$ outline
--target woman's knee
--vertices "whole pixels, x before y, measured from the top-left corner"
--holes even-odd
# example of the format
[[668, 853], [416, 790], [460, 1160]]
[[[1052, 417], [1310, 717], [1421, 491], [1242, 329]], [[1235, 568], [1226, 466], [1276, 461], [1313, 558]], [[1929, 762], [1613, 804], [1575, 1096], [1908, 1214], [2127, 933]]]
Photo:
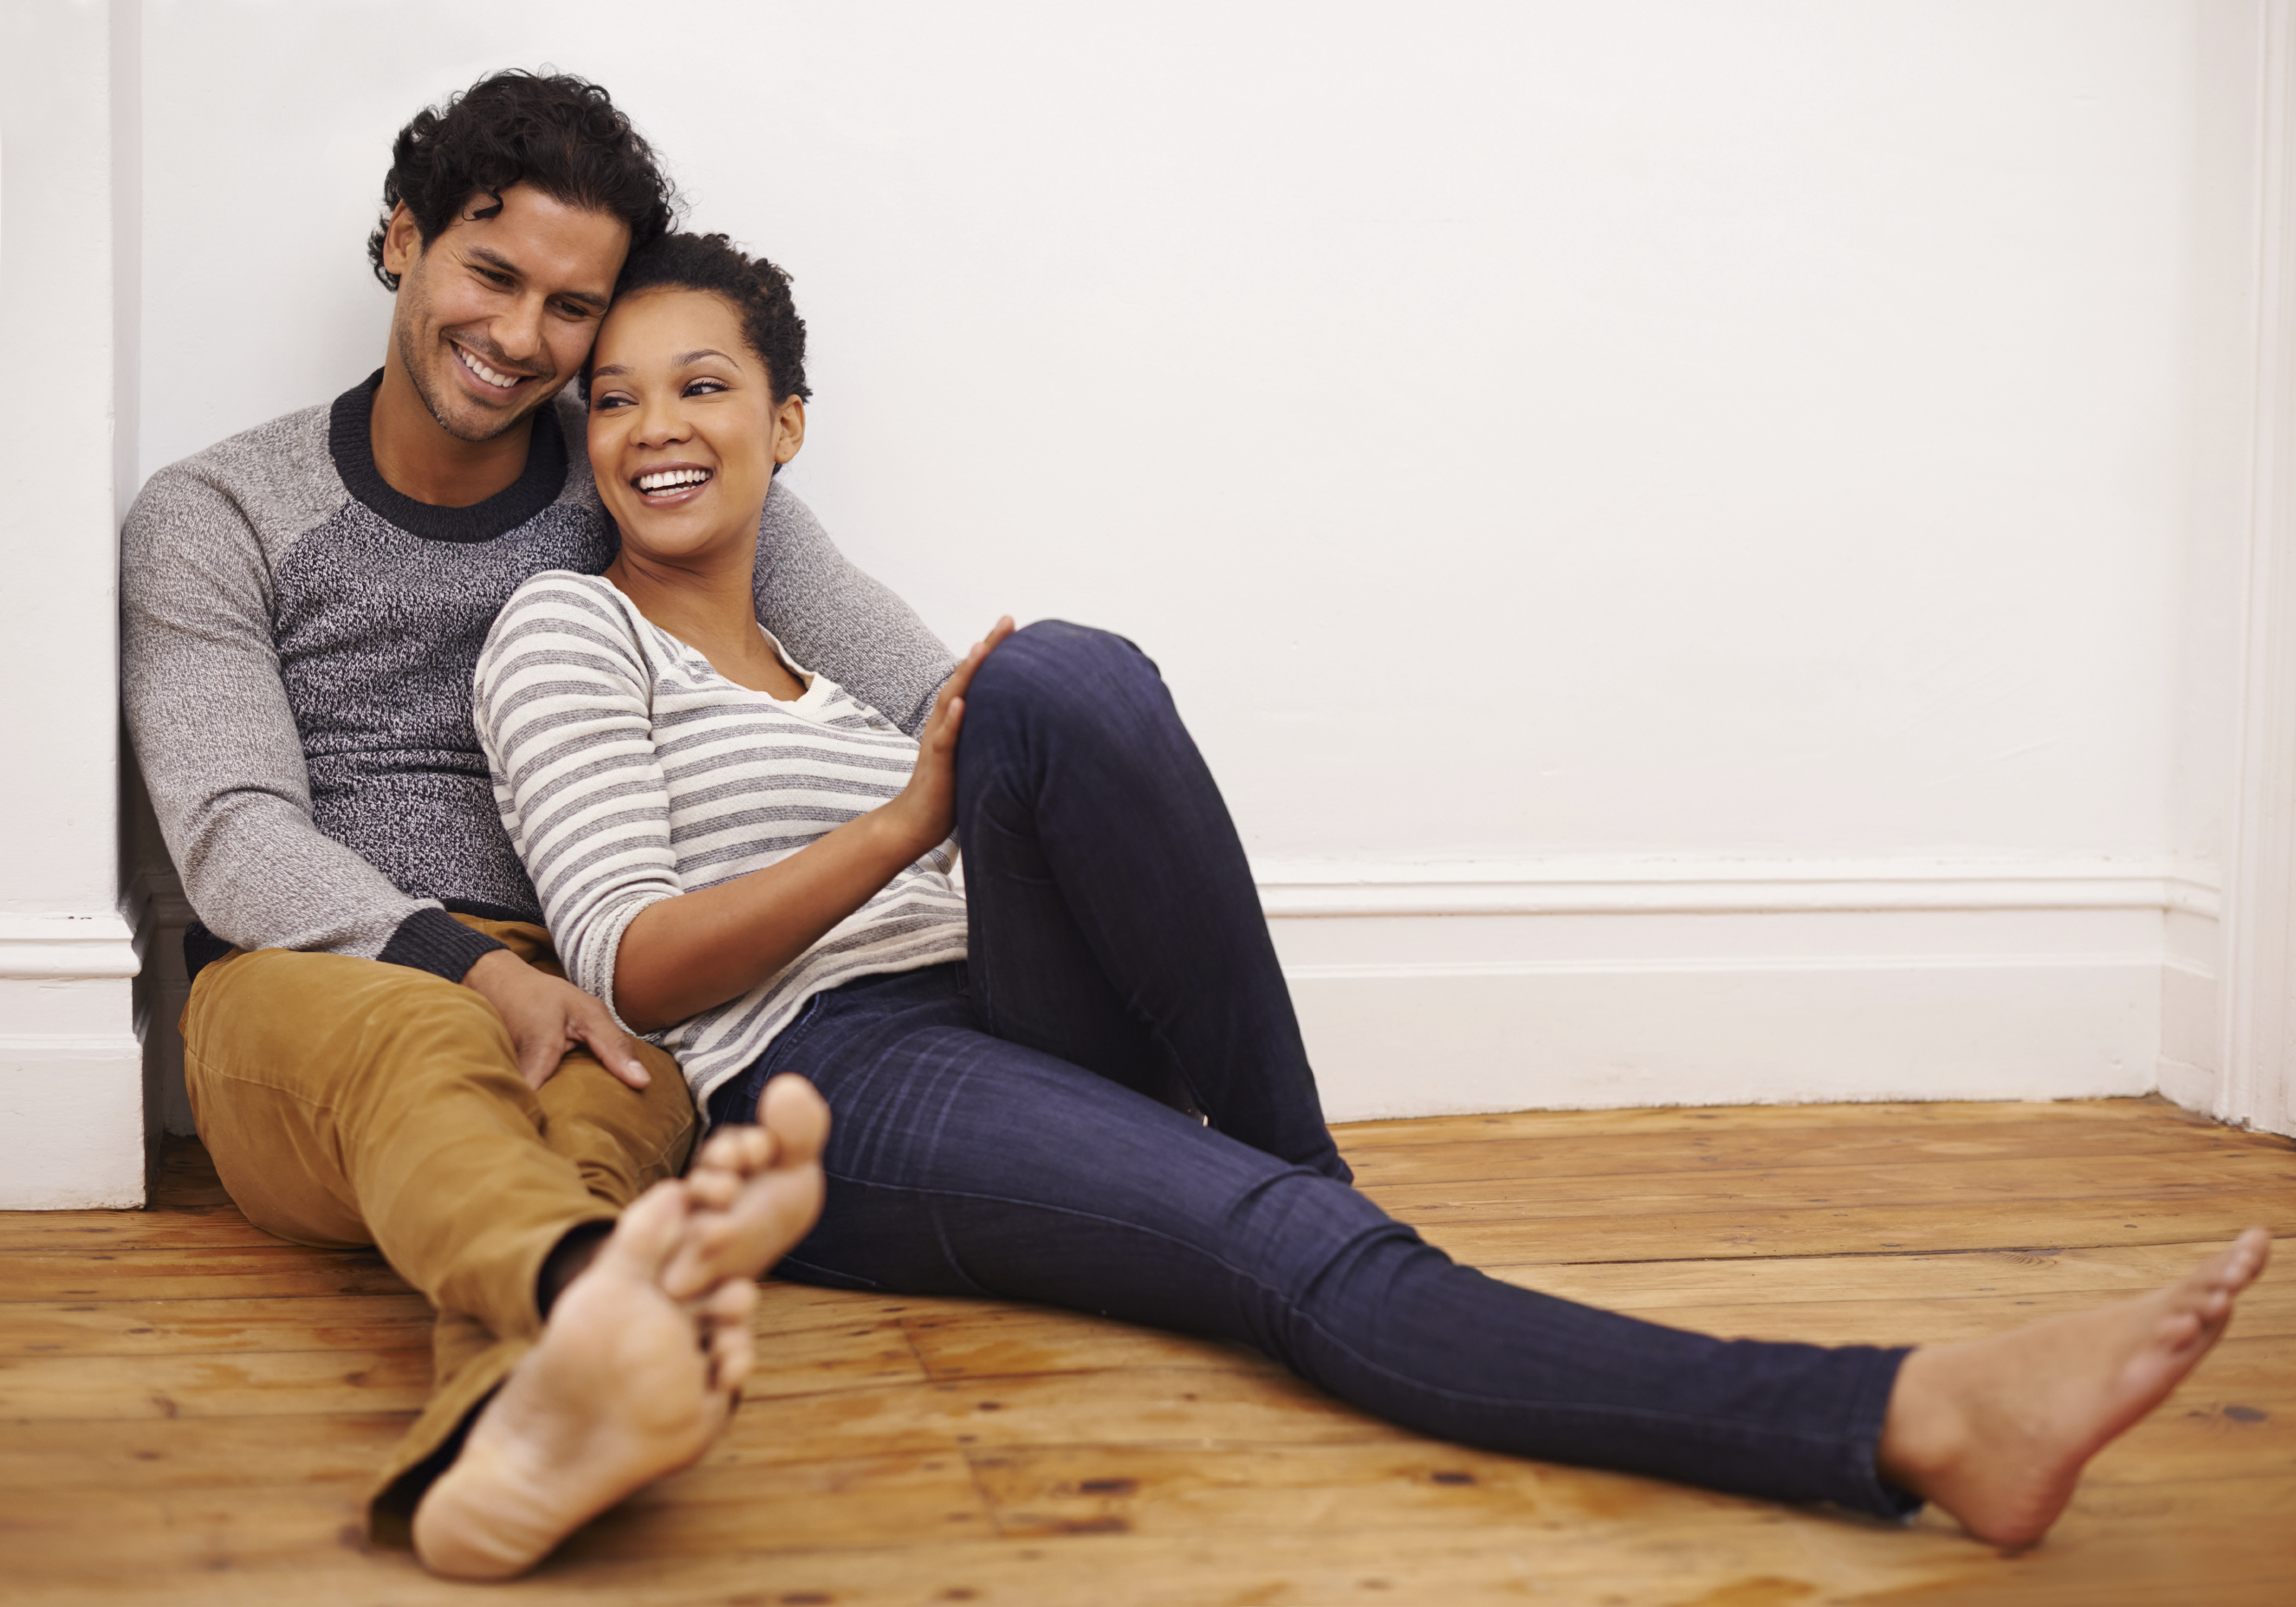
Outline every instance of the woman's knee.
[[976, 675], [968, 696], [967, 727], [1014, 717], [1093, 729], [1147, 711], [1160, 717], [1169, 709], [1169, 701], [1155, 664], [1131, 641], [1108, 631], [1056, 619], [1039, 621], [1016, 632], [988, 657]]

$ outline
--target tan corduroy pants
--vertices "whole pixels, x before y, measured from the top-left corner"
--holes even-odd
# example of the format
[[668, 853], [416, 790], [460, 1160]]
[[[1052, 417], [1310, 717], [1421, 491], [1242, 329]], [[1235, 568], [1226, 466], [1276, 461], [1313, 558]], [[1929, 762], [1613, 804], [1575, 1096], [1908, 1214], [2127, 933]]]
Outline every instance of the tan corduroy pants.
[[[635, 1091], [578, 1051], [538, 1092], [523, 1082], [503, 1021], [475, 991], [409, 967], [324, 954], [263, 949], [229, 955], [199, 972], [183, 1018], [186, 1081], [199, 1130], [229, 1194], [256, 1226], [296, 1243], [332, 1248], [373, 1246], [436, 1307], [433, 1396], [393, 1455], [369, 1498], [370, 1529], [378, 1540], [403, 1545], [414, 1503], [459, 1446], [461, 1429], [538, 1336], [537, 1278], [546, 1255], [572, 1227], [612, 1218], [652, 1183], [682, 1170], [695, 1126], [688, 1089], [669, 1055], [641, 1043], [652, 1085]], [[562, 974], [542, 927], [457, 916], [552, 975]]]

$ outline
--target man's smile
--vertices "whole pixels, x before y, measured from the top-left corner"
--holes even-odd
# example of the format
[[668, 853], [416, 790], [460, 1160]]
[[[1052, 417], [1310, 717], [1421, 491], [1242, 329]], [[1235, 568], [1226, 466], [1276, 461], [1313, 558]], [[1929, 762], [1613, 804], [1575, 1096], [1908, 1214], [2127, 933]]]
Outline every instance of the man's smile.
[[494, 367], [457, 342], [449, 342], [466, 370], [484, 384], [494, 389], [505, 391], [513, 389], [524, 380], [533, 376], [510, 373]]

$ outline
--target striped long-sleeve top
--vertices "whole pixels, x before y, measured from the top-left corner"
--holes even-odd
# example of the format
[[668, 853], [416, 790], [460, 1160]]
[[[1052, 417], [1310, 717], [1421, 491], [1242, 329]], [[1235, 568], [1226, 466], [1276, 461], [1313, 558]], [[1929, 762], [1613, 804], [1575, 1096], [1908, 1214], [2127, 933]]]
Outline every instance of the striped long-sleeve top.
[[[770, 865], [898, 793], [914, 766], [916, 742], [824, 676], [795, 668], [806, 692], [786, 703], [727, 681], [695, 650], [651, 623], [604, 578], [551, 570], [529, 578], [511, 595], [487, 639], [474, 675], [474, 710], [503, 823], [537, 891], [567, 974], [611, 1007], [618, 946], [630, 922], [647, 905]], [[676, 1057], [698, 1102], [756, 1058], [815, 994], [865, 974], [905, 971], [965, 956], [966, 917], [963, 896], [951, 883], [953, 841], [914, 862], [802, 955], [742, 996], [649, 1037]]]

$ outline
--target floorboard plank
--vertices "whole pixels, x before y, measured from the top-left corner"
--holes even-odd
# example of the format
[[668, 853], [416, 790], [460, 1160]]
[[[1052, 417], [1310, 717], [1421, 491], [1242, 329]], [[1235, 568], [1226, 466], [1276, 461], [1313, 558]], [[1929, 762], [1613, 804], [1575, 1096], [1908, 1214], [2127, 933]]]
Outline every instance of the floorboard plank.
[[1959, 1204], [2021, 1207], [2030, 1202], [2121, 1201], [2176, 1202], [2217, 1199], [2296, 1183], [2296, 1155], [2232, 1151], [2206, 1156], [2120, 1155], [2105, 1167], [2084, 1157], [2026, 1158], [2009, 1165], [1994, 1159], [1938, 1159], [1916, 1163], [1706, 1168], [1687, 1171], [1545, 1174], [1408, 1184], [1363, 1181], [1361, 1185], [1388, 1209], [1409, 1219], [1513, 1220], [1526, 1216], [1566, 1219], [1663, 1215], [1726, 1209], [1750, 1203], [1782, 1209], [1825, 1207], [1866, 1210], [1919, 1208], [1943, 1196]]
[[2021, 1201], [2014, 1209], [1946, 1201], [1866, 1209], [1819, 1207], [1775, 1210], [1751, 1204], [1713, 1210], [1557, 1217], [1490, 1206], [1469, 1218], [1434, 1209], [1395, 1213], [1456, 1259], [1486, 1268], [1540, 1262], [1688, 1261], [1819, 1255], [1860, 1256], [1898, 1251], [1934, 1254], [2003, 1250], [2041, 1251], [2202, 1242], [2226, 1245], [2247, 1226], [2261, 1222], [2278, 1239], [2296, 1237], [2296, 1203], [2245, 1191], [2238, 1197], [2122, 1204], [2108, 1199]]
[[365, 1296], [314, 1296], [293, 1300], [197, 1299], [68, 1303], [26, 1301], [0, 1304], [0, 1358], [41, 1355], [101, 1356], [214, 1355], [258, 1351], [414, 1349], [430, 1345], [434, 1316], [427, 1302], [411, 1293]]
[[71, 1212], [0, 1212], [0, 1253], [33, 1252], [90, 1255], [135, 1250], [205, 1250], [216, 1248], [280, 1247], [284, 1242], [252, 1226], [235, 1209], [225, 1205], [180, 1212], [160, 1209]]
[[1506, 1134], [1472, 1142], [1471, 1155], [1460, 1155], [1464, 1142], [1359, 1146], [1342, 1139], [1342, 1148], [1363, 1182], [1386, 1186], [1422, 1183], [1462, 1184], [1489, 1178], [1648, 1177], [1656, 1169], [1718, 1174], [1752, 1170], [1789, 1173], [1805, 1168], [1901, 1166], [1936, 1162], [2080, 1160], [2095, 1163], [2152, 1157], [2201, 1160], [2256, 1156], [2296, 1167], [2296, 1141], [2226, 1128], [2113, 1125], [2030, 1128], [1996, 1123], [1945, 1127], [1771, 1132], [1739, 1130], [1726, 1134]]
[[86, 1255], [18, 1252], [0, 1254], [0, 1304], [13, 1301], [70, 1302], [137, 1300], [213, 1299], [281, 1300], [312, 1295], [405, 1294], [409, 1287], [373, 1251], [316, 1251], [275, 1241], [262, 1247], [200, 1250], [131, 1250]]

